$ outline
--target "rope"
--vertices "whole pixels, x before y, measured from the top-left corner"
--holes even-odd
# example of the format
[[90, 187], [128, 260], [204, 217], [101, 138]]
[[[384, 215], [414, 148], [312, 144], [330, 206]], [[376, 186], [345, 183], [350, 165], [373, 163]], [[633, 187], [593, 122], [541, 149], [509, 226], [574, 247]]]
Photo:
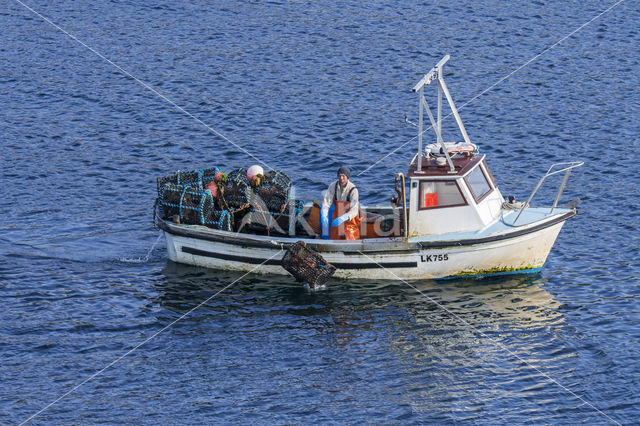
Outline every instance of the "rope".
[[147, 263], [150, 258], [152, 252], [162, 237], [164, 233], [160, 232], [157, 238], [148, 251], [145, 257], [141, 258], [120, 258], [119, 261], [127, 263]]

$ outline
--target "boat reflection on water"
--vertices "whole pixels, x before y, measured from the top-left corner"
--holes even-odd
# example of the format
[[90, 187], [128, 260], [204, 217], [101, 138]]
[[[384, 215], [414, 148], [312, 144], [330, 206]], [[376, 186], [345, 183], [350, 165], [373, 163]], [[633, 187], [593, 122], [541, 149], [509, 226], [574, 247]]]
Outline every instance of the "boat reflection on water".
[[[212, 373], [211, 380], [222, 381], [221, 387], [253, 386], [279, 378], [281, 389], [296, 389], [306, 396], [305, 389], [325, 392], [333, 398], [357, 401], [370, 401], [373, 395], [384, 395], [376, 404], [383, 406], [392, 399], [399, 409], [408, 410], [422, 420], [438, 423], [455, 419], [479, 420], [489, 411], [498, 422], [506, 423], [516, 406], [532, 414], [545, 409], [530, 400], [531, 390], [544, 388], [545, 401], [564, 401], [566, 397], [560, 387], [547, 387], [550, 377], [570, 382], [576, 363], [571, 330], [566, 331], [560, 305], [545, 288], [545, 280], [539, 276], [414, 282], [415, 289], [400, 281], [331, 280], [324, 291], [310, 292], [290, 277], [274, 275], [246, 275], [178, 264], [168, 261], [157, 284], [160, 307], [164, 308], [159, 321], [168, 322], [165, 309], [173, 311], [175, 317], [188, 312], [216, 293], [220, 293], [192, 312], [180, 324], [179, 341], [171, 343], [177, 347], [192, 347], [192, 355]], [[224, 382], [229, 374], [236, 378], [230, 383]]]
[[[437, 297], [436, 301], [453, 314], [464, 315], [464, 319], [474, 325], [473, 317], [483, 318], [511, 324], [522, 328], [533, 327], [561, 322], [562, 318], [558, 310], [561, 304], [555, 300], [551, 294], [544, 289], [545, 280], [538, 275], [532, 276], [519, 276], [488, 278], [480, 280], [469, 279], [451, 280], [444, 283], [440, 282], [423, 284], [412, 284], [420, 291], [428, 295], [434, 291]], [[469, 318], [470, 313], [474, 314]]]
[[181, 314], [193, 308], [214, 294], [221, 292], [199, 309], [212, 314], [221, 307], [227, 315], [233, 315], [236, 308], [246, 316], [254, 309], [262, 315], [268, 307], [279, 313], [286, 313], [296, 316], [316, 316], [329, 315], [335, 319], [335, 325], [348, 323], [350, 317], [357, 318], [358, 327], [366, 324], [364, 314], [373, 314], [372, 321], [376, 322], [380, 320], [377, 316], [393, 311], [397, 314], [403, 312], [404, 319], [417, 323], [435, 326], [450, 322], [464, 328], [480, 327], [478, 331], [499, 324], [522, 328], [546, 326], [562, 323], [562, 317], [558, 310], [560, 304], [544, 288], [545, 280], [538, 275], [530, 276], [510, 276], [476, 279], [429, 280], [407, 283], [400, 281], [343, 280], [335, 279], [328, 282], [326, 288], [318, 291], [311, 291], [290, 277], [274, 275], [248, 275], [234, 271], [221, 271], [184, 265], [168, 261], [162, 272], [163, 279], [157, 284], [161, 304], [167, 309]]

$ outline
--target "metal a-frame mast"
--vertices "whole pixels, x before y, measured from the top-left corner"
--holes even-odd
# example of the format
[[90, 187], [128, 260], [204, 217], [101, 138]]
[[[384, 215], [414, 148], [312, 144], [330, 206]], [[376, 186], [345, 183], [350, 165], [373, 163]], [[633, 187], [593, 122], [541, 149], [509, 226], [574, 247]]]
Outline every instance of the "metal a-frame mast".
[[[442, 58], [414, 87], [412, 92], [418, 92], [419, 96], [419, 114], [418, 137], [418, 153], [416, 173], [422, 173], [422, 161], [423, 151], [422, 147], [423, 123], [423, 111], [426, 111], [436, 135], [436, 143], [440, 145], [445, 155], [450, 168], [449, 173], [455, 173], [455, 169], [450, 156], [444, 144], [441, 131], [442, 115], [442, 94], [444, 93], [463, 137], [466, 143], [471, 144], [470, 140], [445, 82], [443, 78], [443, 66], [450, 58], [449, 54]], [[437, 113], [437, 122], [434, 118], [424, 96], [424, 86], [429, 85], [436, 80], [438, 84]]]

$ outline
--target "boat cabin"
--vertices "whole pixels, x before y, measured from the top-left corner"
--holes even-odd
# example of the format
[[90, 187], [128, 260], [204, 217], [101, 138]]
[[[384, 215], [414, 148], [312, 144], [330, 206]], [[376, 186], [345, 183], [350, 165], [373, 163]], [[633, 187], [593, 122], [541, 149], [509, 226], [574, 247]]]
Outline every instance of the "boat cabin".
[[[410, 165], [407, 176], [410, 187], [410, 199], [408, 227], [406, 234], [408, 238], [478, 230], [483, 229], [499, 218], [502, 204], [504, 200], [485, 161], [485, 155], [478, 152], [477, 146], [471, 143], [467, 133], [443, 77], [442, 67], [450, 59], [448, 54], [414, 86], [413, 91], [419, 95], [418, 151]], [[455, 119], [464, 141], [458, 143], [444, 142], [442, 137], [443, 103], [443, 94], [447, 101], [452, 115]], [[433, 115], [424, 95], [425, 87], [434, 82], [437, 87], [437, 120]], [[423, 117], [426, 112], [436, 137], [435, 143], [429, 145], [423, 150], [422, 138], [425, 131]]]
[[410, 195], [408, 237], [414, 237], [476, 230], [484, 228], [499, 218], [502, 204], [504, 200], [486, 163], [484, 154], [473, 153], [451, 154], [452, 171], [443, 154], [436, 155], [432, 154], [422, 158], [421, 170], [418, 170], [418, 155], [412, 162], [407, 173]]

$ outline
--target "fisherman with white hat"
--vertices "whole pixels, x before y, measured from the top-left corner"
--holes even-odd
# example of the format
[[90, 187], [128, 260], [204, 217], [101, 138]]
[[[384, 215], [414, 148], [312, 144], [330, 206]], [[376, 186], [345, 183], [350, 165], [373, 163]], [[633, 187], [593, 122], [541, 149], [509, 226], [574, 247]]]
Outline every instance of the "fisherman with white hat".
[[[350, 169], [345, 166], [341, 166], [337, 172], [338, 180], [330, 184], [325, 194], [321, 211], [321, 235], [323, 239], [360, 239], [360, 208], [357, 188], [350, 180]], [[329, 225], [329, 219], [331, 215], [331, 228]]]

